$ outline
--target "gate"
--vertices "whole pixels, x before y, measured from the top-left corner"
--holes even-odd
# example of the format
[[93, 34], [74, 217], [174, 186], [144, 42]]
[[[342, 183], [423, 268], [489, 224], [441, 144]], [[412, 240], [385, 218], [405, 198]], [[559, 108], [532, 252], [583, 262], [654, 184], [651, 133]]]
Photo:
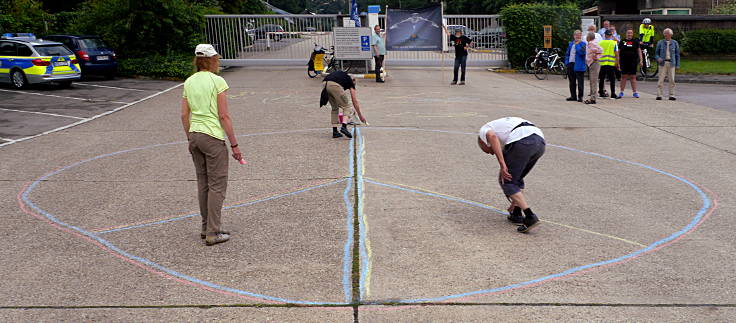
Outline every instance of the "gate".
[[[315, 45], [319, 45], [329, 49], [333, 44], [332, 29], [340, 23], [337, 15], [206, 15], [206, 28], [205, 33], [207, 42], [213, 44], [222, 57], [222, 66], [253, 66], [260, 65], [283, 66], [305, 66]], [[475, 50], [469, 53], [468, 65], [473, 66], [506, 65], [507, 59], [505, 45], [505, 34], [499, 17], [495, 15], [444, 15], [446, 24], [451, 32], [456, 28], [463, 29], [465, 34], [475, 42]], [[451, 65], [454, 58], [453, 48], [448, 42], [444, 51], [388, 51], [387, 56], [387, 65], [396, 66], [434, 66]], [[380, 15], [379, 24], [385, 28], [385, 15]]]

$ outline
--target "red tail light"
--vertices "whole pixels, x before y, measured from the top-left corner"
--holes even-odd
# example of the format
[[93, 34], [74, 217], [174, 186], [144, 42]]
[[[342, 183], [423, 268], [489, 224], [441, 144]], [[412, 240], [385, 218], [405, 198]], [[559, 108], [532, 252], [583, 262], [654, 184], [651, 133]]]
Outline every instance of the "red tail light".
[[82, 60], [85, 61], [89, 61], [90, 59], [89, 55], [84, 51], [78, 51], [77, 53], [77, 57]]
[[71, 64], [75, 64], [74, 65], [78, 64], [78, 60], [77, 59], [73, 59], [72, 61], [71, 59]]
[[32, 59], [32, 64], [36, 66], [49, 66], [51, 65], [50, 61], [46, 61], [39, 59], [34, 59], [33, 61]]

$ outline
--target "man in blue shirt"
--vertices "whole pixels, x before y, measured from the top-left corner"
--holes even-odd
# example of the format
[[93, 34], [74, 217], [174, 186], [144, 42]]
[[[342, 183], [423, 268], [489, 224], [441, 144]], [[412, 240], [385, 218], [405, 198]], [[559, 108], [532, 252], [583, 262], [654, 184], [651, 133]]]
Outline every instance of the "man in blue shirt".
[[374, 28], [374, 32], [372, 35], [371, 40], [372, 50], [375, 61], [375, 68], [376, 82], [383, 83], [384, 81], [381, 75], [381, 71], [386, 52], [385, 40], [381, 34], [381, 28], [378, 24]]

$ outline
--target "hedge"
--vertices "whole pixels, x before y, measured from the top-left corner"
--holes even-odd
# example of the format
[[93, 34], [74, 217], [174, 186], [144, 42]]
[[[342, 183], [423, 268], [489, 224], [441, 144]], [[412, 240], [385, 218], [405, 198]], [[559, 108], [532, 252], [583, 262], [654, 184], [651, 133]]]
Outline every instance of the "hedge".
[[509, 62], [515, 67], [522, 66], [527, 58], [532, 55], [534, 47], [543, 47], [543, 25], [552, 25], [552, 47], [565, 49], [568, 43], [573, 37], [573, 32], [581, 27], [580, 10], [572, 4], [558, 5], [536, 4], [516, 4], [505, 7], [500, 12], [507, 38], [506, 44]]
[[681, 46], [683, 52], [690, 54], [731, 54], [736, 53], [736, 29], [704, 29], [698, 30], [688, 31], [684, 33]]
[[179, 80], [183, 80], [194, 73], [193, 59], [193, 55], [174, 54], [170, 55], [154, 55], [143, 58], [120, 58], [118, 61], [118, 72], [120, 76], [136, 77], [141, 76]]

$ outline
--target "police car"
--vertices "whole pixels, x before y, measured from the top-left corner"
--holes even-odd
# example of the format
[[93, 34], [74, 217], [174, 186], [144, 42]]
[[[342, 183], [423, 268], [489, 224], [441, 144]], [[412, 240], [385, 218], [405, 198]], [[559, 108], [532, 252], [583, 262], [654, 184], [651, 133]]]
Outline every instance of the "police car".
[[22, 88], [30, 84], [56, 82], [64, 86], [69, 86], [72, 82], [81, 78], [81, 71], [75, 55], [61, 43], [38, 39], [32, 34], [5, 34], [0, 37], [0, 82], [9, 83], [16, 88]]

